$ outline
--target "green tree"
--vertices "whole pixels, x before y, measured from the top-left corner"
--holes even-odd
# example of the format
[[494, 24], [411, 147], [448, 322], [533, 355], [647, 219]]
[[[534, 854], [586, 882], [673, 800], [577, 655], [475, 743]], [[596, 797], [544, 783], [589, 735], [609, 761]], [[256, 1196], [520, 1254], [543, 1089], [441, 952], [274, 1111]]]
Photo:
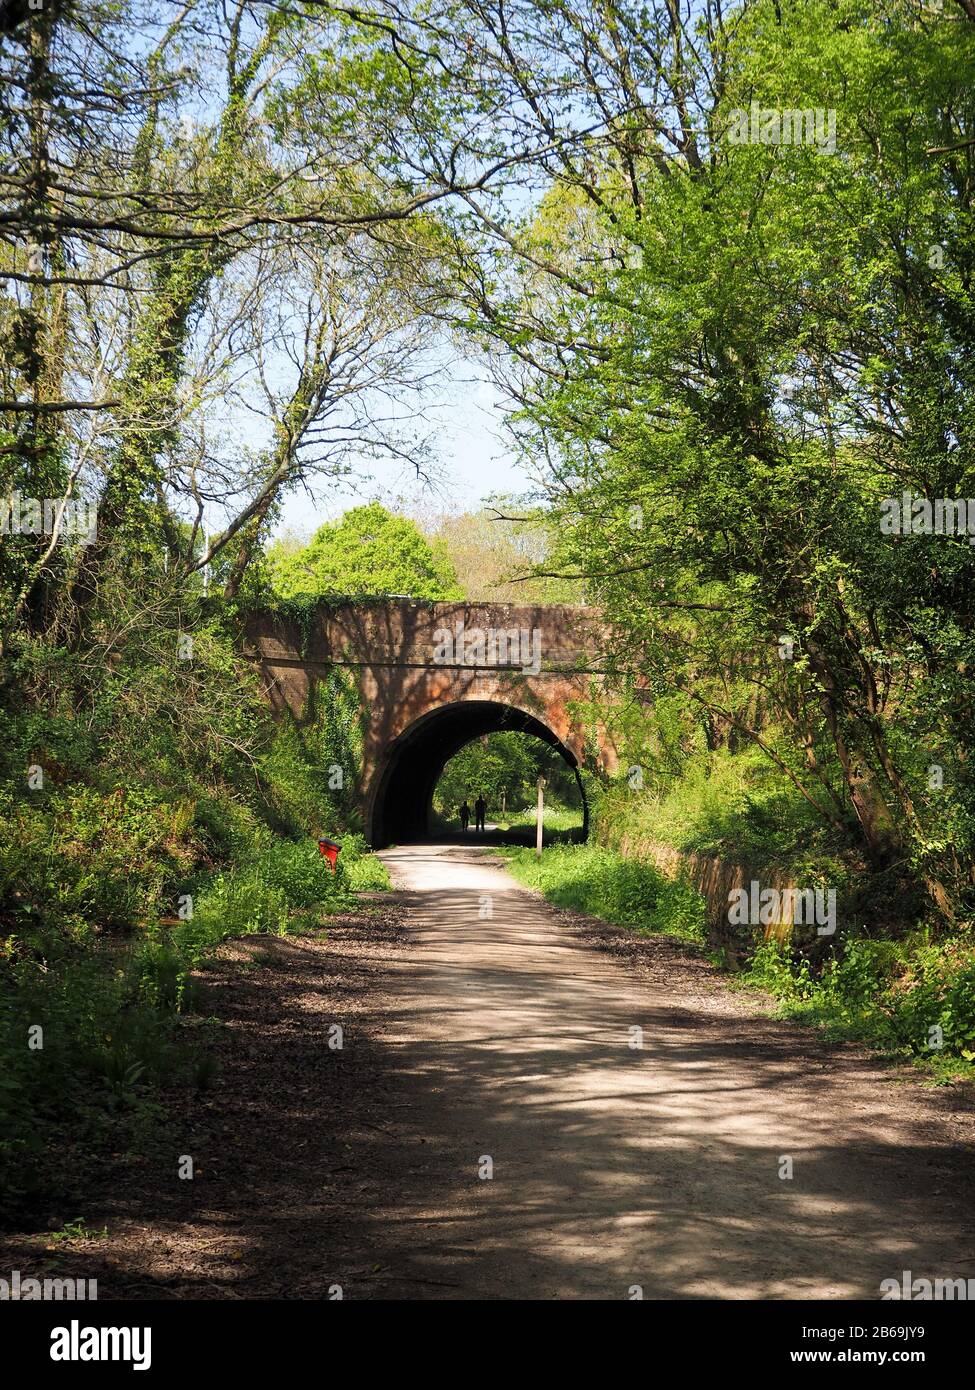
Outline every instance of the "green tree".
[[389, 513], [377, 502], [349, 510], [338, 522], [323, 524], [306, 547], [295, 552], [272, 546], [267, 554], [271, 585], [282, 598], [304, 595], [368, 596], [393, 595], [432, 600], [449, 600], [464, 597], [442, 544], [428, 542], [413, 521]]
[[489, 809], [489, 818], [496, 818], [534, 804], [538, 775], [545, 776], [548, 787], [546, 798], [549, 803], [567, 807], [579, 806], [579, 794], [574, 772], [556, 750], [537, 737], [517, 731], [498, 731], [474, 740], [462, 748], [444, 767], [434, 795], [434, 809], [452, 819], [461, 802], [466, 799], [471, 807], [479, 794], [483, 794]]
[[[623, 1], [583, 13], [532, 9], [497, 72], [521, 88], [518, 120], [564, 139], [549, 190], [534, 218], [482, 223], [491, 256], [506, 255], [510, 269], [485, 307], [484, 264], [458, 242], [460, 271], [472, 312], [509, 352], [525, 450], [547, 464], [549, 514], [557, 519], [562, 568], [581, 577], [618, 628], [614, 655], [652, 697], [680, 694], [712, 746], [733, 736], [753, 742], [876, 870], [910, 861], [947, 917], [970, 890], [975, 794], [969, 759], [975, 562], [966, 538], [881, 534], [881, 501], [906, 489], [928, 499], [971, 495], [973, 190], [975, 29], [960, 12], [905, 6], [879, 12], [858, 0], [753, 0], [726, 25], [720, 7], [704, 0], [698, 27], [676, 6], [658, 7], [649, 39], [642, 8]], [[819, 111], [823, 128], [815, 138], [741, 138], [740, 114]], [[551, 66], [526, 58], [550, 50], [574, 98], [563, 108]], [[590, 121], [599, 141], [568, 139]], [[944, 768], [944, 786], [928, 780], [928, 764]]]

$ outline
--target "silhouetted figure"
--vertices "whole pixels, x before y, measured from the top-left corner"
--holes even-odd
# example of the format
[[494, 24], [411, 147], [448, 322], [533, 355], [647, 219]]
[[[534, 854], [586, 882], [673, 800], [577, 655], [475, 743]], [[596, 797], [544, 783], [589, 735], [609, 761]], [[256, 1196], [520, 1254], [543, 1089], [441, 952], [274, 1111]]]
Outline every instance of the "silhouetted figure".
[[483, 795], [479, 795], [475, 803], [475, 828], [476, 832], [484, 832], [485, 824], [486, 804], [484, 800]]
[[466, 799], [459, 808], [459, 813], [462, 830], [465, 834], [468, 830], [470, 821], [470, 809]]

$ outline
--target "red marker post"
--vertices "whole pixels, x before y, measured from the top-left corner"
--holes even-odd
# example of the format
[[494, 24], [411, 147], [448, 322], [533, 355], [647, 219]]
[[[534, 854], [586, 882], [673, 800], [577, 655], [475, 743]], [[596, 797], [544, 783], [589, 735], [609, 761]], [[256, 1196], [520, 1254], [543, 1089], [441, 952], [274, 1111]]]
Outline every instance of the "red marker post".
[[333, 873], [336, 871], [338, 854], [339, 854], [341, 846], [337, 843], [329, 839], [320, 839], [318, 842], [319, 853], [327, 860]]

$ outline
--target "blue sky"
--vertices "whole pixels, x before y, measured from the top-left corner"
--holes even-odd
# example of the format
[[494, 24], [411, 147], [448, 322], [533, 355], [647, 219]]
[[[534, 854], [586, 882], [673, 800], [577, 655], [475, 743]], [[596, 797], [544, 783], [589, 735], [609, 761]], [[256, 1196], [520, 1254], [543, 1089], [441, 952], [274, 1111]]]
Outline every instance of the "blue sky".
[[486, 497], [498, 493], [521, 493], [528, 488], [528, 479], [506, 440], [503, 427], [505, 400], [482, 368], [469, 362], [457, 361], [445, 367], [446, 389], [442, 389], [440, 400], [427, 408], [427, 431], [434, 436], [436, 452], [434, 467], [437, 476], [429, 488], [420, 483], [411, 466], [402, 462], [365, 462], [362, 467], [370, 476], [369, 481], [327, 486], [317, 484], [311, 497], [305, 490], [287, 498], [277, 533], [308, 533], [352, 507], [375, 498], [390, 508], [440, 513], [475, 510]]

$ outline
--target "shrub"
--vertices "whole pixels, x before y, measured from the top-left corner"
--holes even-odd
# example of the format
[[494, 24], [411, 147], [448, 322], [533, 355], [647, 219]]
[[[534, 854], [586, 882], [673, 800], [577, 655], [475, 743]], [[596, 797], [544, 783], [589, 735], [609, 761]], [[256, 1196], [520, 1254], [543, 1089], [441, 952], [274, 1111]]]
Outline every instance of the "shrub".
[[840, 944], [836, 955], [818, 973], [789, 943], [763, 942], [755, 951], [744, 980], [762, 987], [781, 1001], [783, 1013], [825, 1026], [833, 1035], [866, 1040], [886, 1051], [942, 1064], [951, 1059], [975, 1062], [975, 947], [958, 939], [920, 945], [909, 940], [872, 940], [856, 937]]
[[653, 865], [625, 858], [596, 844], [550, 846], [539, 860], [531, 850], [521, 850], [512, 856], [511, 869], [520, 880], [540, 889], [550, 901], [638, 930], [663, 932], [696, 942], [705, 941], [705, 912], [702, 897], [685, 881], [670, 882]]
[[[107, 1114], [147, 1113], [151, 1088], [171, 1069], [173, 1016], [193, 1006], [193, 969], [226, 936], [287, 931], [298, 914], [328, 913], [352, 902], [352, 892], [389, 884], [384, 870], [357, 835], [347, 836], [335, 875], [317, 852], [317, 834], [340, 834], [350, 822], [362, 733], [357, 688], [341, 671], [330, 674], [319, 706], [304, 723], [273, 719], [254, 672], [236, 653], [237, 634], [186, 610], [185, 595], [178, 596], [167, 624], [163, 590], [151, 624], [126, 611], [127, 591], [123, 583], [113, 602], [105, 651], [98, 650], [99, 623], [81, 675], [76, 656], [24, 635], [10, 657], [17, 670], [16, 705], [0, 707], [0, 1162], [0, 1189], [25, 1194], [33, 1181], [34, 1157], [67, 1122], [79, 1136], [96, 1131]], [[193, 628], [192, 659], [177, 659], [177, 637], [187, 625]], [[34, 1023], [44, 1026], [44, 1051], [27, 1050], [27, 1029]], [[28, 788], [24, 770], [34, 762], [44, 766], [44, 786]], [[345, 791], [332, 792], [327, 769], [333, 762], [343, 767]], [[194, 899], [191, 919], [174, 922], [177, 901], [186, 894]]]
[[[175, 1064], [171, 1020], [159, 1009], [146, 1007], [140, 996], [139, 968], [129, 955], [76, 951], [39, 959], [36, 949], [20, 956], [17, 943], [8, 939], [0, 983], [0, 1189], [13, 1199], [30, 1195], [38, 1185], [35, 1162], [50, 1137], [51, 1126], [70, 1121], [75, 1134], [93, 1133], [120, 1110], [133, 1110], [145, 1105], [145, 1087], [170, 1075]], [[41, 1027], [43, 1047], [28, 1047], [31, 1028]]]

